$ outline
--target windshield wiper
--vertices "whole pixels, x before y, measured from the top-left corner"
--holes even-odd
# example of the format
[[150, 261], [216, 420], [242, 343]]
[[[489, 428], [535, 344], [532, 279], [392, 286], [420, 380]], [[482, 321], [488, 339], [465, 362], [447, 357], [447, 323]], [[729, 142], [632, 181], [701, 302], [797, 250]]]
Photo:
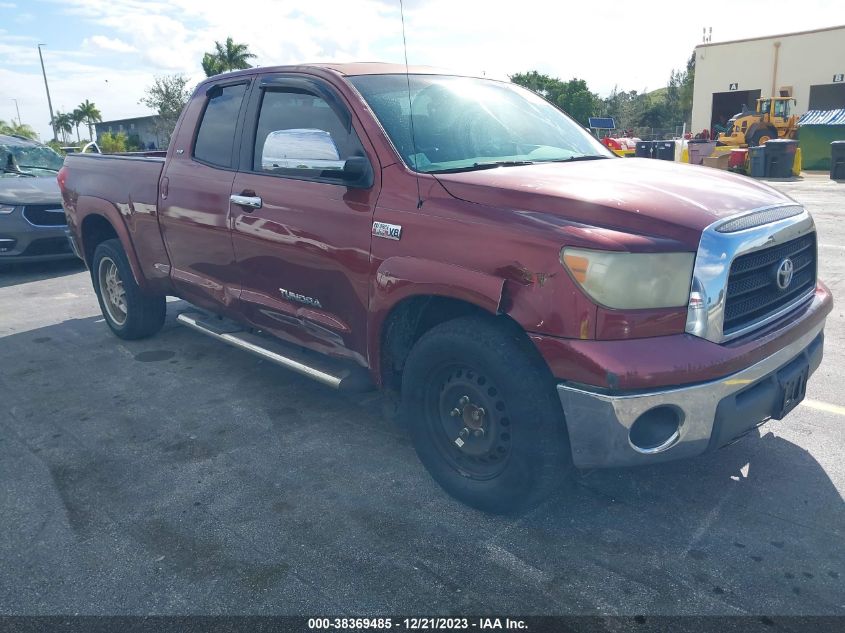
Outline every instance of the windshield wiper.
[[19, 165], [19, 167], [23, 168], [36, 169], [47, 170], [52, 171], [58, 173], [59, 170], [57, 169], [45, 166], [27, 165]]
[[567, 158], [550, 160], [541, 162], [562, 162], [562, 163], [583, 161], [596, 160], [603, 160], [611, 157], [606, 156], [595, 155], [583, 155], [579, 156], [575, 156]]
[[470, 166], [450, 168], [437, 170], [433, 170], [427, 173], [437, 174], [455, 173], [503, 167], [532, 165], [536, 161], [521, 160], [504, 160], [502, 161], [478, 162]]
[[19, 176], [38, 177], [34, 174], [17, 170], [13, 170], [6, 168], [0, 167], [0, 172], [7, 173], [14, 174]]

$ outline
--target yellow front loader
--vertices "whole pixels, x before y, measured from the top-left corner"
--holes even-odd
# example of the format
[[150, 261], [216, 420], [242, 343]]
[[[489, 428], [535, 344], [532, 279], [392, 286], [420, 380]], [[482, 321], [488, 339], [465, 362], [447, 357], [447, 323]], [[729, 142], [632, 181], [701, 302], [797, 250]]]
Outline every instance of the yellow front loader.
[[791, 112], [796, 100], [791, 97], [774, 97], [757, 99], [755, 112], [744, 110], [728, 121], [731, 126], [728, 132], [719, 134], [718, 141], [726, 145], [737, 146], [760, 146], [770, 139], [783, 138], [793, 139], [797, 132], [797, 122], [799, 117]]

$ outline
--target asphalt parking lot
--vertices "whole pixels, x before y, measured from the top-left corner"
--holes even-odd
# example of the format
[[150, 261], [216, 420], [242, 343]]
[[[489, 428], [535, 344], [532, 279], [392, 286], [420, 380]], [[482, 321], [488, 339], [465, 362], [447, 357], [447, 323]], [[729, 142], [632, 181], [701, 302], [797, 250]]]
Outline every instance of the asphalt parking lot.
[[726, 449], [693, 460], [645, 468], [581, 473], [573, 487], [519, 519], [486, 516], [450, 500], [428, 477], [398, 424], [385, 414], [378, 396], [348, 397], [179, 326], [175, 321], [178, 304], [172, 302], [164, 330], [153, 339], [126, 343], [112, 336], [100, 314], [87, 273], [76, 263], [16, 267], [0, 273], [0, 614], [569, 614], [845, 614], [845, 464], [845, 390], [841, 386], [845, 362], [845, 185], [812, 175], [801, 181], [774, 183], [813, 211], [819, 230], [821, 274], [839, 301], [828, 321], [825, 360], [810, 385], [807, 401], [783, 422], [774, 422]]

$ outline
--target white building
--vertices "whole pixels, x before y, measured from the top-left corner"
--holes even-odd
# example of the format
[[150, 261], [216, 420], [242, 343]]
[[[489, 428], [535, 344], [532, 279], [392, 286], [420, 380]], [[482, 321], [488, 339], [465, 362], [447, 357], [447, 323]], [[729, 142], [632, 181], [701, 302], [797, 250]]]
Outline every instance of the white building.
[[796, 113], [800, 115], [811, 109], [823, 110], [845, 108], [845, 25], [823, 29], [725, 42], [699, 44], [695, 49], [696, 61], [692, 117], [692, 131], [697, 132], [725, 121], [742, 110], [744, 105], [751, 109], [756, 108], [756, 98], [772, 96], [793, 96], [796, 100]]

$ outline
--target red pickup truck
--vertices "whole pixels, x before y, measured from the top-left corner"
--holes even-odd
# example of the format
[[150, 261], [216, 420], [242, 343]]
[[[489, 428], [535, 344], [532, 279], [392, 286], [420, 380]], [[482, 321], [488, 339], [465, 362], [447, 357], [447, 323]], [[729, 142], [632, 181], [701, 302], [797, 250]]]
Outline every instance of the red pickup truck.
[[817, 243], [813, 219], [799, 204], [763, 183], [710, 168], [616, 157], [573, 120], [541, 97], [509, 83], [382, 64], [329, 64], [251, 69], [210, 78], [199, 85], [177, 124], [165, 159], [70, 154], [58, 178], [76, 250], [88, 265], [106, 322], [119, 338], [152, 336], [164, 323], [166, 295], [176, 295], [197, 306], [177, 319], [194, 329], [339, 389], [383, 388], [395, 392], [418, 455], [436, 481], [456, 498], [489, 512], [524, 510], [549, 494], [571, 469], [636, 465], [692, 456], [726, 445], [769, 418], [782, 419], [804, 396], [807, 380], [821, 362], [824, 320], [832, 307], [831, 294], [817, 278]]

